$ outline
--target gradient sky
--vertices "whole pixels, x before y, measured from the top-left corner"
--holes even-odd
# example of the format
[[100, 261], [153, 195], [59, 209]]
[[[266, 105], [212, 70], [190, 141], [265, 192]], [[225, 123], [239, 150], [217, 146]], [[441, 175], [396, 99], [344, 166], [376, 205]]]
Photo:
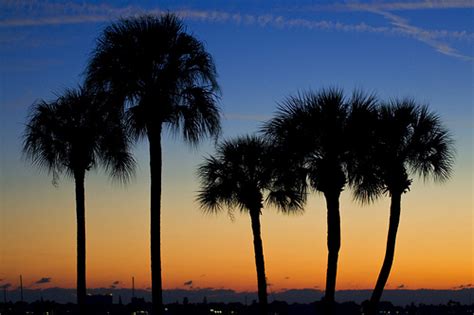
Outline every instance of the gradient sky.
[[[132, 5], [125, 1], [84, 2], [24, 1], [0, 1], [0, 280], [0, 284], [11, 283], [16, 287], [19, 273], [23, 275], [24, 283], [32, 288], [54, 286], [75, 287], [75, 211], [73, 182], [67, 178], [62, 179], [57, 188], [51, 185], [51, 177], [28, 164], [21, 156], [21, 137], [29, 107], [38, 99], [52, 100], [63, 89], [79, 85], [88, 57], [101, 30], [117, 17], [143, 13], [177, 12], [194, 35], [205, 43], [207, 50], [214, 56], [222, 89], [223, 138], [255, 132], [274, 112], [279, 101], [301, 90], [333, 86], [343, 87], [348, 94], [356, 87], [375, 92], [382, 98], [412, 96], [439, 114], [455, 138], [457, 153], [453, 178], [443, 185], [416, 180], [402, 201], [402, 213], [394, 264], [387, 288], [450, 288], [473, 283], [473, 78], [474, 6], [471, 0], [404, 2], [337, 2], [285, 1], [159, 1], [137, 1]], [[212, 143], [204, 141], [198, 149], [187, 148], [179, 139], [165, 136], [162, 208], [162, 239], [164, 288], [189, 288], [183, 283], [192, 279], [194, 287], [230, 288], [237, 290], [256, 290], [256, 278], [249, 216], [238, 215], [233, 222], [224, 214], [217, 216], [203, 215], [194, 199], [198, 188], [195, 171], [202, 158], [213, 152]], [[131, 275], [135, 276], [137, 287], [146, 288], [150, 285], [149, 256], [149, 182], [147, 143], [143, 141], [134, 148], [139, 165], [135, 179], [126, 188], [112, 182], [99, 171], [89, 173], [86, 184], [87, 272], [89, 287], [107, 287], [117, 280], [121, 286], [129, 286]], [[326, 262], [326, 212], [323, 197], [316, 195], [310, 198], [304, 215], [290, 217], [265, 208], [262, 223], [267, 275], [271, 290], [324, 287]], [[383, 258], [388, 221], [388, 201], [385, 197], [373, 205], [362, 207], [351, 200], [350, 191], [345, 191], [341, 200], [342, 238], [337, 288], [342, 289], [373, 288]], [[52, 279], [42, 284], [33, 283], [44, 277]]]

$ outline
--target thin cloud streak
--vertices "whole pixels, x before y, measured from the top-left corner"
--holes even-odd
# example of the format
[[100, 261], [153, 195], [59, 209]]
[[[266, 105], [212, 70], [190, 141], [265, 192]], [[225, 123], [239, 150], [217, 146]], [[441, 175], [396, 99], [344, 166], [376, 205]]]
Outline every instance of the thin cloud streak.
[[[407, 36], [415, 39], [433, 48], [440, 53], [466, 61], [472, 61], [474, 57], [463, 55], [446, 43], [439, 41], [440, 38], [473, 41], [474, 34], [464, 31], [426, 30], [409, 24], [408, 21], [390, 12], [392, 10], [400, 10], [412, 8], [459, 8], [474, 7], [472, 1], [454, 0], [456, 1], [429, 1], [404, 3], [400, 2], [384, 3], [372, 3], [366, 4], [356, 3], [338, 4], [322, 6], [314, 6], [312, 8], [340, 10], [360, 10], [382, 15], [391, 23], [392, 27], [369, 25], [363, 22], [356, 24], [349, 24], [324, 20], [312, 20], [300, 18], [286, 18], [280, 15], [276, 16], [271, 14], [256, 15], [215, 11], [194, 10], [190, 9], [172, 11], [184, 19], [214, 23], [231, 23], [247, 25], [257, 25], [261, 27], [290, 28], [302, 28], [310, 30], [339, 31], [345, 32], [372, 33]], [[41, 13], [47, 13], [49, 16], [37, 16], [33, 14], [29, 17], [10, 17], [0, 21], [0, 27], [12, 27], [90, 23], [97, 23], [110, 21], [119, 17], [139, 15], [144, 13], [153, 14], [162, 14], [166, 12], [158, 8], [147, 10], [134, 6], [119, 8], [106, 5], [77, 4], [73, 3], [56, 4], [33, 1], [20, 1], [18, 2], [7, 2], [7, 7], [14, 11], [28, 10]]]
[[303, 9], [339, 11], [362, 11], [380, 15], [390, 22], [395, 27], [391, 28], [392, 32], [407, 36], [419, 41], [433, 48], [439, 53], [466, 61], [470, 61], [474, 60], [472, 56], [463, 55], [446, 43], [439, 41], [439, 39], [451, 39], [471, 41], [474, 39], [474, 34], [464, 31], [428, 30], [411, 25], [408, 20], [390, 12], [393, 11], [435, 9], [459, 9], [474, 8], [474, 2], [471, 0], [454, 0], [450, 1], [433, 1], [411, 2], [383, 2], [361, 3], [354, 2], [348, 3], [340, 3], [329, 5], [317, 5], [305, 8]]
[[440, 0], [436, 1], [430, 1], [392, 2], [374, 1], [366, 3], [350, 1], [341, 3], [323, 4], [319, 4], [297, 8], [300, 10], [334, 11], [367, 11], [372, 10], [395, 11], [429, 10], [463, 9], [474, 8], [474, 2], [471, 0]]
[[338, 4], [334, 6], [350, 8], [353, 10], [362, 10], [373, 9], [391, 11], [416, 10], [456, 9], [474, 8], [474, 2], [471, 0], [440, 0], [436, 1], [429, 1], [395, 2], [383, 2], [361, 3], [356, 3]]
[[473, 57], [464, 55], [460, 53], [449, 45], [445, 43], [435, 40], [430, 32], [418, 27], [411, 25], [408, 20], [392, 13], [385, 11], [375, 10], [370, 11], [372, 12], [381, 15], [389, 21], [398, 30], [402, 33], [428, 45], [436, 50], [437, 52], [466, 61], [470, 61], [474, 60]]

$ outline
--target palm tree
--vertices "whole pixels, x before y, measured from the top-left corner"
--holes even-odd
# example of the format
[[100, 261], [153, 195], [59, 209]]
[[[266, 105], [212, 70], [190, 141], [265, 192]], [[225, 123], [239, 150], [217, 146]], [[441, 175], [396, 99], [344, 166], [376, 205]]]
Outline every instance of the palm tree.
[[105, 168], [112, 177], [126, 182], [132, 174], [135, 163], [128, 151], [129, 145], [129, 140], [125, 133], [120, 120], [120, 115], [111, 115], [106, 112], [99, 96], [92, 94], [83, 88], [75, 90], [67, 90], [53, 102], [39, 101], [33, 105], [24, 133], [23, 152], [32, 163], [40, 168], [45, 169], [53, 175], [53, 184], [57, 184], [59, 175], [64, 174], [73, 178], [75, 183], [77, 226], [77, 301], [80, 313], [85, 314], [84, 308], [86, 296], [86, 240], [85, 217], [85, 176], [87, 171], [100, 166]]
[[237, 208], [242, 212], [250, 214], [254, 243], [254, 250], [257, 275], [260, 314], [267, 315], [267, 285], [265, 273], [263, 249], [260, 227], [260, 216], [262, 212], [264, 202], [278, 206], [285, 213], [294, 213], [302, 210], [301, 206], [305, 199], [305, 195], [300, 190], [287, 188], [274, 179], [273, 170], [274, 156], [269, 145], [260, 138], [255, 136], [246, 136], [223, 142], [218, 146], [216, 155], [206, 159], [205, 163], [200, 166], [198, 172], [202, 187], [197, 198], [203, 209], [212, 213], [220, 212], [224, 206], [229, 207], [229, 214], [233, 217], [233, 210]]
[[[374, 127], [374, 132], [369, 141], [373, 144], [371, 149], [364, 155], [359, 156], [358, 164], [349, 181], [360, 188], [355, 191], [357, 197], [364, 202], [369, 202], [386, 193], [391, 197], [389, 226], [385, 256], [375, 287], [368, 305], [368, 314], [375, 314], [391, 269], [394, 257], [396, 239], [400, 216], [402, 195], [408, 191], [412, 182], [411, 175], [419, 175], [425, 179], [432, 177], [437, 181], [444, 181], [448, 179], [451, 173], [454, 160], [454, 151], [453, 142], [448, 132], [442, 125], [438, 116], [428, 110], [427, 106], [421, 106], [411, 99], [393, 100], [379, 109], [378, 119]], [[356, 171], [359, 166], [362, 171]]]
[[[322, 90], [316, 93], [309, 92], [290, 97], [283, 102], [274, 118], [265, 124], [263, 131], [273, 144], [281, 148], [289, 165], [293, 164], [300, 165], [305, 169], [310, 186], [314, 191], [323, 193], [327, 206], [327, 222], [328, 228], [327, 237], [328, 257], [324, 303], [328, 314], [334, 313], [335, 292], [338, 257], [340, 246], [340, 226], [339, 197], [346, 184], [347, 178], [346, 174], [353, 156], [352, 149], [362, 141], [361, 130], [364, 131], [364, 122], [362, 118], [371, 112], [376, 102], [376, 98], [372, 95], [367, 95], [361, 92], [355, 92], [350, 100], [346, 100], [342, 90], [333, 88]], [[307, 181], [298, 181], [304, 185], [301, 189], [306, 189]]]
[[151, 187], [151, 245], [152, 300], [154, 314], [162, 314], [162, 293], [160, 237], [162, 153], [161, 135], [164, 128], [175, 134], [181, 133], [184, 140], [195, 146], [205, 135], [216, 136], [220, 133], [220, 118], [217, 103], [219, 89], [216, 79], [217, 75], [212, 57], [206, 52], [202, 43], [187, 33], [181, 21], [173, 14], [166, 14], [160, 17], [146, 16], [124, 19], [107, 27], [99, 38], [97, 46], [92, 55], [87, 72], [87, 83], [98, 90], [104, 90], [115, 99], [116, 110], [127, 108], [131, 133], [137, 138], [146, 136], [149, 142]]

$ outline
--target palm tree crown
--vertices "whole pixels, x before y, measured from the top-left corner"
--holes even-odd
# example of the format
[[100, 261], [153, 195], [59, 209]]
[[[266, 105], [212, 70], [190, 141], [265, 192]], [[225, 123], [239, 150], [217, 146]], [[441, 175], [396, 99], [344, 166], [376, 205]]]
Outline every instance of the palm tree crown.
[[210, 157], [199, 167], [198, 172], [202, 188], [198, 195], [198, 200], [203, 208], [211, 212], [219, 212], [224, 205], [231, 210], [237, 208], [243, 212], [260, 210], [265, 202], [276, 206], [283, 212], [301, 211], [306, 195], [296, 187], [292, 189], [279, 183], [275, 177], [275, 157], [272, 152], [272, 148], [263, 140], [256, 136], [246, 136], [221, 143], [217, 148], [215, 155]]
[[360, 189], [356, 192], [356, 197], [363, 201], [369, 201], [380, 196], [384, 193], [404, 193], [408, 191], [412, 181], [411, 175], [417, 175], [425, 179], [432, 178], [436, 181], [445, 181], [451, 176], [454, 159], [454, 152], [453, 141], [447, 129], [441, 124], [440, 119], [437, 115], [429, 111], [428, 107], [419, 105], [412, 99], [395, 99], [381, 106], [378, 110], [378, 116], [373, 127], [374, 132], [369, 142], [373, 145], [366, 154], [358, 157], [359, 166], [365, 171], [355, 170], [351, 179]]
[[142, 136], [154, 129], [160, 130], [163, 123], [173, 132], [181, 131], [184, 140], [194, 144], [205, 134], [218, 135], [220, 128], [217, 101], [219, 91], [215, 66], [211, 55], [206, 52], [202, 43], [187, 33], [185, 28], [179, 19], [170, 13], [160, 17], [150, 16], [142, 16], [137, 18], [123, 19], [107, 27], [98, 41], [97, 46], [92, 55], [87, 72], [87, 82], [92, 86], [101, 88], [122, 101], [119, 105], [124, 104], [129, 106], [130, 124], [135, 135]]
[[53, 174], [53, 181], [57, 180], [59, 175], [63, 173], [69, 176], [73, 176], [75, 171], [80, 170], [88, 171], [99, 166], [103, 167], [113, 177], [125, 182], [132, 176], [135, 162], [129, 151], [130, 142], [125, 132], [119, 115], [112, 115], [105, 110], [102, 98], [81, 87], [77, 90], [71, 89], [67, 90], [53, 102], [39, 101], [33, 107], [25, 130], [23, 144], [23, 151], [27, 158], [31, 160], [33, 164]]

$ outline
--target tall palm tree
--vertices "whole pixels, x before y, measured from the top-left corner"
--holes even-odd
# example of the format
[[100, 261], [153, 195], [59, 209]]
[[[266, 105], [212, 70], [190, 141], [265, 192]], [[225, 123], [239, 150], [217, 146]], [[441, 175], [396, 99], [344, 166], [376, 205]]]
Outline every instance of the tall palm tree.
[[149, 142], [151, 187], [150, 195], [151, 199], [151, 260], [153, 313], [162, 315], [162, 291], [160, 237], [162, 154], [161, 138], [164, 128], [175, 134], [181, 133], [184, 140], [194, 146], [206, 135], [217, 136], [220, 131], [220, 118], [217, 103], [219, 89], [216, 79], [217, 75], [212, 57], [206, 51], [202, 43], [188, 33], [180, 20], [172, 14], [165, 14], [160, 17], [146, 16], [124, 19], [107, 27], [99, 39], [88, 66], [87, 81], [89, 85], [99, 90], [103, 90], [116, 100], [117, 109], [126, 108], [129, 116], [130, 131], [138, 138], [146, 136]]
[[[347, 178], [346, 174], [352, 158], [352, 150], [361, 140], [360, 135], [364, 125], [363, 117], [372, 111], [377, 99], [372, 95], [367, 95], [361, 92], [355, 92], [351, 99], [346, 99], [341, 89], [323, 89], [318, 92], [309, 92], [290, 97], [281, 104], [275, 117], [264, 125], [263, 131], [272, 143], [286, 151], [285, 159], [291, 164], [301, 165], [305, 169], [309, 184], [314, 191], [322, 193], [326, 199], [327, 209], [327, 223], [328, 229], [327, 236], [328, 258], [326, 278], [326, 287], [324, 299], [326, 308], [325, 312], [329, 314], [334, 313], [335, 292], [338, 257], [341, 239], [339, 204], [339, 197], [346, 184]], [[298, 181], [306, 186], [306, 181]]]
[[[454, 160], [454, 151], [453, 142], [448, 131], [442, 125], [439, 117], [428, 110], [427, 106], [421, 106], [411, 99], [404, 99], [400, 100], [394, 100], [380, 107], [377, 121], [373, 128], [374, 132], [369, 141], [373, 144], [371, 149], [358, 158], [358, 164], [349, 181], [359, 187], [355, 196], [364, 202], [372, 201], [385, 193], [389, 195], [391, 200], [389, 226], [385, 256], [375, 287], [368, 305], [368, 314], [376, 314], [377, 307], [390, 273], [394, 258], [396, 238], [400, 217], [402, 195], [408, 191], [412, 182], [412, 175], [419, 175], [425, 179], [431, 177], [437, 181], [444, 181], [448, 179], [451, 173]], [[361, 171], [356, 170], [360, 167]]]
[[262, 212], [264, 202], [278, 206], [285, 213], [292, 213], [301, 211], [305, 196], [297, 187], [288, 187], [275, 180], [273, 173], [274, 157], [269, 146], [261, 138], [254, 136], [246, 136], [223, 142], [218, 146], [216, 155], [206, 159], [205, 163], [200, 166], [198, 172], [202, 188], [197, 198], [204, 210], [214, 213], [220, 212], [224, 206], [229, 207], [229, 214], [233, 215], [233, 210], [237, 208], [242, 212], [250, 214], [254, 243], [254, 250], [257, 275], [260, 314], [268, 315], [267, 286], [265, 273], [263, 247], [260, 226], [260, 216]]
[[105, 168], [111, 176], [126, 182], [133, 173], [135, 162], [129, 152], [129, 139], [124, 131], [119, 115], [111, 115], [104, 110], [102, 99], [83, 88], [67, 90], [53, 102], [39, 101], [33, 105], [24, 134], [23, 151], [26, 156], [35, 165], [48, 171], [53, 177], [53, 184], [57, 184], [58, 176], [64, 174], [73, 178], [75, 182], [77, 229], [77, 301], [80, 313], [85, 314], [84, 308], [86, 295], [86, 239], [85, 216], [85, 176], [87, 171], [100, 166]]

